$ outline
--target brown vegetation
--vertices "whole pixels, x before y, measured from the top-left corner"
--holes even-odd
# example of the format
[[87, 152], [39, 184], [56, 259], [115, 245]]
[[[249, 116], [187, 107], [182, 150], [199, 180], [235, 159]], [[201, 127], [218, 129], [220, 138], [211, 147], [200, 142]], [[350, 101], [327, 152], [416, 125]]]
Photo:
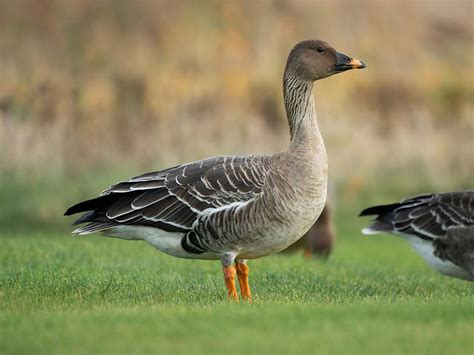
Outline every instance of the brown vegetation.
[[343, 193], [349, 197], [368, 184], [391, 177], [403, 182], [416, 180], [435, 186], [455, 188], [472, 184], [474, 167], [473, 67], [473, 3], [469, 1], [431, 1], [428, 7], [425, 2], [397, 1], [197, 1], [35, 0], [3, 1], [0, 13], [0, 160], [2, 171], [45, 175], [56, 173], [68, 175], [86, 169], [125, 167], [138, 173], [193, 159], [226, 153], [269, 152], [285, 148], [288, 139], [281, 96], [281, 78], [287, 53], [293, 44], [302, 39], [319, 38], [327, 40], [343, 52], [364, 60], [368, 65], [367, 70], [318, 84], [315, 91], [320, 121], [328, 148], [332, 179], [343, 185]]

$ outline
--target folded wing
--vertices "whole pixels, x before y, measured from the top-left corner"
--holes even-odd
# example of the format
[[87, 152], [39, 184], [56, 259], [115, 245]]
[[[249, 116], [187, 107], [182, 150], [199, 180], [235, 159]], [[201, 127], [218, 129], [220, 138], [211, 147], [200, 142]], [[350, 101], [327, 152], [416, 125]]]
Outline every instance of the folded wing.
[[87, 234], [111, 228], [118, 225], [135, 225], [155, 227], [166, 231], [186, 233], [192, 231], [200, 216], [240, 203], [244, 203], [256, 198], [261, 194], [263, 185], [268, 171], [265, 158], [251, 156], [243, 157], [217, 157], [186, 164], [160, 171], [144, 174], [112, 186], [103, 192], [99, 197], [76, 204], [67, 210], [65, 215], [70, 215], [81, 212], [86, 212], [74, 224], [87, 224], [77, 229], [72, 233], [79, 234]]
[[361, 212], [360, 216], [372, 215], [376, 215], [372, 225], [362, 231], [367, 234], [371, 234], [379, 232], [397, 233], [415, 235], [423, 239], [429, 240], [438, 238], [446, 235], [448, 229], [458, 227], [468, 227], [474, 225], [474, 191], [460, 191], [447, 193], [423, 195], [408, 199], [396, 204], [376, 206], [368, 208]]

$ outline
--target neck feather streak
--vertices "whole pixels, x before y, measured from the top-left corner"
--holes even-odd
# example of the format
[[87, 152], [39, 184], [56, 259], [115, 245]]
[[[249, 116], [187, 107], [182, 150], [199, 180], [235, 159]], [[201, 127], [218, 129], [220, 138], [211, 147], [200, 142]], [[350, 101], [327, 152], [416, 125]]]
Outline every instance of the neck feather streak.
[[315, 106], [313, 94], [313, 83], [301, 79], [297, 76], [290, 72], [286, 72], [284, 77], [283, 84], [284, 100], [290, 131], [291, 139], [292, 143], [305, 135], [319, 132], [305, 132], [306, 130], [311, 129], [318, 130], [317, 126]]

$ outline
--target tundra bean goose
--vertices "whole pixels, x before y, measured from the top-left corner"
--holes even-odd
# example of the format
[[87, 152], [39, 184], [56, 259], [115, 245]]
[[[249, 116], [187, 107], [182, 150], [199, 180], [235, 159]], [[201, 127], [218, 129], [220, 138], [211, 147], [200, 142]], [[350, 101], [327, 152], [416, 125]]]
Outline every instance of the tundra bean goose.
[[327, 180], [327, 160], [325, 148], [317, 123], [313, 93], [313, 81], [355, 68], [364, 68], [365, 64], [340, 53], [323, 41], [311, 40], [298, 43], [290, 52], [283, 77], [284, 100], [291, 136], [289, 147], [286, 151], [267, 156], [223, 156], [201, 160], [138, 176], [116, 184], [103, 192], [99, 197], [76, 204], [68, 209], [64, 215], [86, 212], [73, 224], [86, 224], [74, 230], [73, 234], [82, 235], [100, 231], [107, 236], [131, 240], [143, 240], [160, 250], [175, 257], [199, 259], [220, 259], [223, 266], [224, 278], [229, 298], [238, 299], [235, 283], [237, 275], [243, 299], [251, 299], [248, 277], [247, 259], [258, 258], [281, 251], [303, 236], [320, 215], [326, 200]]
[[360, 216], [376, 215], [372, 224], [367, 228], [363, 229], [363, 234], [375, 234], [381, 232], [391, 233], [400, 236], [408, 241], [416, 251], [427, 261], [429, 265], [442, 274], [467, 280], [474, 281], [474, 190], [423, 195], [404, 200], [399, 203], [371, 207], [362, 211]]

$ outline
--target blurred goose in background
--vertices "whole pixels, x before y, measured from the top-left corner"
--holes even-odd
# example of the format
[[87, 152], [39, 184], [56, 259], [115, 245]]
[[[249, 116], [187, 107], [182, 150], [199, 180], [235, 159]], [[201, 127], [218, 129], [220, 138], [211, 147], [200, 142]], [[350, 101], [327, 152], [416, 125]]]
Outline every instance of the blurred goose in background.
[[467, 280], [474, 281], [474, 190], [422, 195], [405, 200], [401, 202], [388, 205], [383, 205], [367, 208], [361, 212], [360, 216], [376, 215], [373, 223], [368, 227], [363, 229], [363, 234], [374, 234], [382, 232], [391, 233], [402, 237], [407, 240], [418, 253], [437, 271], [445, 275]]
[[288, 150], [269, 156], [224, 156], [206, 159], [138, 176], [112, 186], [96, 198], [79, 203], [66, 210], [65, 216], [84, 212], [73, 224], [77, 225], [87, 223], [72, 232], [78, 236], [101, 231], [106, 236], [132, 240], [144, 240], [156, 248], [170, 255], [183, 258], [220, 260], [223, 266], [224, 278], [229, 298], [238, 299], [234, 280], [237, 275], [243, 299], [251, 299], [246, 261], [279, 252], [303, 236], [318, 218], [325, 204], [327, 185], [327, 159], [325, 147], [317, 124], [313, 91], [313, 81], [356, 68], [364, 68], [366, 64], [340, 53], [323, 41], [310, 40], [301, 42], [292, 49], [287, 61], [283, 79], [284, 100], [291, 136]]

